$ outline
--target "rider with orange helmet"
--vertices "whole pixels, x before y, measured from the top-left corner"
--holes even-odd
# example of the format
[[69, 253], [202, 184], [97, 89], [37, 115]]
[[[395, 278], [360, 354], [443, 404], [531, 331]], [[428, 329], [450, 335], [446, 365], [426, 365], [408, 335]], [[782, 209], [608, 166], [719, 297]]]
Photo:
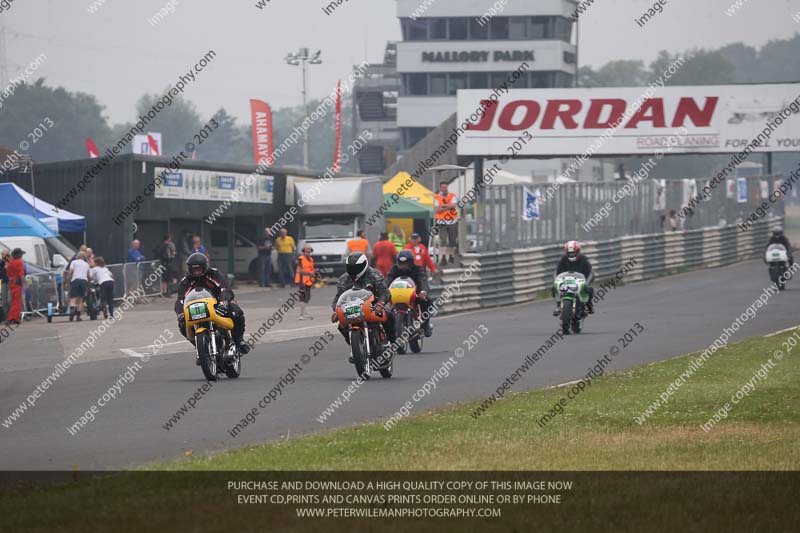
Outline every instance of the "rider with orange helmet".
[[[564, 247], [564, 254], [557, 265], [554, 277], [564, 272], [577, 272], [583, 274], [586, 280], [586, 287], [589, 298], [587, 306], [587, 310], [590, 314], [594, 313], [594, 307], [593, 302], [594, 290], [590, 285], [594, 278], [592, 266], [588, 258], [581, 253], [581, 249], [578, 241], [573, 240], [566, 243]], [[557, 317], [561, 311], [558, 306], [553, 313]]]

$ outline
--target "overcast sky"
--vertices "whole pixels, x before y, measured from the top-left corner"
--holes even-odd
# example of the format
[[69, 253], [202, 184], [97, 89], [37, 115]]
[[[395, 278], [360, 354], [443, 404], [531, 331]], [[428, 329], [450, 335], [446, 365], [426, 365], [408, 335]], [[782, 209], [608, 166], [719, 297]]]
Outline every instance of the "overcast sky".
[[[331, 92], [338, 78], [346, 77], [353, 65], [362, 61], [381, 62], [386, 40], [399, 40], [400, 34], [394, 0], [349, 0], [328, 16], [321, 10], [330, 0], [271, 0], [263, 11], [255, 7], [256, 0], [221, 1], [205, 0], [14, 0], [10, 9], [0, 14], [0, 21], [5, 27], [8, 71], [12, 77], [41, 52], [48, 58], [38, 71], [49, 83], [96, 95], [112, 123], [134, 119], [134, 102], [145, 92], [162, 92], [211, 48], [218, 56], [185, 92], [206, 119], [222, 106], [246, 124], [249, 116], [248, 98], [263, 98], [276, 107], [300, 104], [300, 68], [285, 65], [283, 56], [301, 46], [322, 49], [324, 63], [310, 69], [310, 97], [319, 98]], [[641, 29], [634, 22], [653, 2], [645, 0], [597, 0], [581, 18], [579, 61], [583, 65], [599, 66], [614, 59], [641, 59], [649, 63], [662, 48], [675, 52], [697, 47], [714, 48], [738, 41], [759, 47], [771, 39], [791, 37], [800, 27], [790, 16], [800, 11], [800, 0], [748, 0], [734, 17], [724, 14], [735, 0], [668, 0], [663, 12]], [[175, 4], [175, 12], [153, 27], [147, 21], [168, 2]], [[92, 15], [87, 9], [94, 2], [104, 4]], [[455, 4], [462, 0], [436, 0]], [[537, 0], [506, 0], [510, 3]]]

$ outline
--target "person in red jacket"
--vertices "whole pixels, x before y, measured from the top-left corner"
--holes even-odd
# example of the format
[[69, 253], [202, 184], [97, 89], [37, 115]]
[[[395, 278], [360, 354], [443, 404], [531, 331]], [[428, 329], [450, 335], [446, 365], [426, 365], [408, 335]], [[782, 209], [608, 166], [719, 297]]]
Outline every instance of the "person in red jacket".
[[388, 232], [381, 232], [379, 241], [373, 246], [373, 256], [375, 260], [375, 267], [386, 277], [393, 266], [398, 252], [397, 251], [394, 244], [388, 239]]
[[414, 257], [414, 264], [424, 269], [430, 269], [431, 273], [436, 273], [437, 271], [435, 263], [431, 259], [426, 246], [421, 243], [420, 234], [414, 233], [411, 236], [410, 242], [406, 245], [404, 249], [411, 250]]
[[25, 278], [24, 265], [22, 256], [25, 252], [17, 247], [11, 254], [11, 259], [7, 265], [6, 270], [9, 281], [10, 298], [11, 303], [7, 322], [19, 325], [21, 321], [23, 286]]

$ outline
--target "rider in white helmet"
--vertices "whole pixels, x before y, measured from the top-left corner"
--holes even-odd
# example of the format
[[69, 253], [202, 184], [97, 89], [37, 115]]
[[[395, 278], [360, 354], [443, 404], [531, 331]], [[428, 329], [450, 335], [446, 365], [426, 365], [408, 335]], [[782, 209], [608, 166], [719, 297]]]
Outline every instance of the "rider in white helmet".
[[[583, 274], [586, 280], [586, 287], [589, 298], [587, 306], [587, 310], [589, 314], [594, 314], [594, 305], [593, 301], [594, 291], [590, 285], [594, 278], [592, 266], [589, 260], [585, 255], [581, 254], [581, 249], [578, 241], [573, 240], [566, 243], [564, 247], [564, 254], [557, 265], [554, 277], [564, 272], [577, 272]], [[553, 313], [557, 317], [561, 311], [558, 306]]]

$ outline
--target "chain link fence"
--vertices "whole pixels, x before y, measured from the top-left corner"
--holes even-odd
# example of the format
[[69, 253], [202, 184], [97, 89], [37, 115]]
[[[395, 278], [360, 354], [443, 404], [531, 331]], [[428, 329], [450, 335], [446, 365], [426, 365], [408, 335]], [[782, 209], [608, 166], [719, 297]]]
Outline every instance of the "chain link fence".
[[[465, 209], [466, 219], [460, 226], [463, 242], [470, 242], [469, 250], [474, 252], [506, 250], [573, 240], [596, 241], [629, 236], [727, 226], [740, 223], [761, 210], [765, 220], [784, 216], [784, 206], [781, 200], [770, 202], [769, 197], [783, 181], [780, 176], [755, 177], [727, 179], [713, 188], [707, 198], [689, 208], [691, 199], [701, 194], [711, 178], [631, 181], [617, 181], [610, 183], [566, 183], [558, 185], [551, 198], [547, 199], [547, 189], [553, 184], [486, 186], [476, 203]], [[535, 220], [525, 220], [523, 216], [526, 206], [526, 190], [531, 193], [539, 192], [539, 217]], [[762, 209], [764, 201], [769, 205], [767, 209]]]

